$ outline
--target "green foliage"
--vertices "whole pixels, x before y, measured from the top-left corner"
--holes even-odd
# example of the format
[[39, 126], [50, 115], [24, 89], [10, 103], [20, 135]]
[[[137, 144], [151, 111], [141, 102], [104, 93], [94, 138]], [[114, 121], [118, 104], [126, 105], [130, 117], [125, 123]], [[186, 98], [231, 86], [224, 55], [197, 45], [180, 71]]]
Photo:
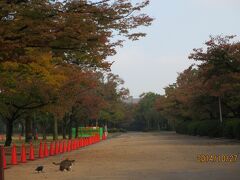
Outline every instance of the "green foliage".
[[108, 129], [108, 132], [111, 133], [115, 133], [120, 132], [124, 133], [128, 131], [127, 130], [122, 128], [112, 128]]
[[201, 121], [198, 126], [197, 130], [197, 134], [201, 136], [218, 137], [220, 137], [222, 134], [222, 130], [221, 125], [219, 121], [209, 120], [205, 120], [207, 121]]
[[4, 134], [5, 130], [5, 126], [1, 118], [0, 119], [0, 134]]
[[132, 123], [133, 129], [140, 130], [146, 130], [146, 131], [150, 130], [154, 130], [167, 129], [168, 123], [166, 119], [157, 111], [155, 107], [156, 101], [160, 95], [150, 92], [146, 93], [145, 93], [140, 96], [141, 98], [139, 102], [136, 107], [134, 115], [135, 120], [136, 121]]
[[175, 126], [175, 131], [180, 134], [186, 134], [187, 132], [191, 132], [189, 131], [188, 130], [188, 123], [184, 121], [178, 121], [176, 125]]
[[198, 129], [201, 123], [200, 121], [192, 121], [194, 122], [189, 122], [191, 123], [187, 124], [187, 133], [191, 135], [195, 135], [194, 136], [198, 135]]
[[176, 132], [182, 134], [197, 135], [201, 136], [218, 137], [224, 137], [231, 138], [240, 139], [240, 119], [228, 119], [230, 120], [225, 120], [223, 124], [222, 124], [218, 121], [214, 120], [194, 121], [182, 121], [177, 124], [176, 128]]
[[179, 123], [177, 127], [176, 125], [176, 132], [184, 134], [195, 135], [203, 136], [216, 137], [220, 137], [221, 135], [221, 131], [220, 124], [218, 121], [210, 120], [207, 120], [203, 121], [187, 121]]
[[229, 138], [235, 138], [240, 139], [240, 119], [229, 119], [225, 120], [223, 128], [223, 136]]

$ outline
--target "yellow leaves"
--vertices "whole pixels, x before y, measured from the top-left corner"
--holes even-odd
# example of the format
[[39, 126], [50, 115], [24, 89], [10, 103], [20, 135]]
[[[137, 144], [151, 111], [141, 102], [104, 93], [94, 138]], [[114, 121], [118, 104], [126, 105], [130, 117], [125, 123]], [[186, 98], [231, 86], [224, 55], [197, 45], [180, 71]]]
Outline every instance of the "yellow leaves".
[[25, 58], [28, 63], [24, 63], [11, 61], [7, 61], [0, 64], [0, 81], [4, 84], [5, 88], [9, 88], [13, 91], [17, 92], [19, 90], [27, 89], [37, 85], [40, 90], [44, 86], [48, 88], [49, 90], [54, 91], [58, 90], [67, 79], [63, 68], [57, 66], [53, 63], [52, 56], [51, 52], [47, 50], [35, 48], [28, 48]]
[[40, 65], [45, 65], [43, 66], [50, 65], [52, 60], [52, 55], [50, 50], [42, 48], [27, 48], [26, 51], [26, 57], [28, 57], [28, 58], [31, 62], [35, 62], [39, 64]]
[[19, 68], [19, 64], [16, 62], [4, 62], [3, 64], [2, 62], [2, 67], [3, 71], [15, 71]]
[[49, 73], [48, 69], [45, 68], [47, 67], [42, 66], [37, 63], [30, 63], [29, 66], [32, 72], [31, 73], [36, 75], [43, 76], [48, 74]]
[[29, 48], [27, 54], [28, 58], [30, 59], [30, 63], [27, 65], [29, 68], [28, 74], [34, 78], [35, 80], [42, 81], [46, 84], [50, 86], [52, 86], [52, 88], [58, 88], [62, 85], [61, 84], [65, 79], [64, 75], [62, 73], [58, 72], [58, 69], [55, 64], [52, 63], [52, 55], [50, 51], [46, 50]]
[[61, 74], [53, 74], [55, 75], [51, 74], [49, 74], [44, 77], [44, 78], [50, 86], [52, 86], [56, 88], [56, 89], [60, 88], [67, 78], [63, 75]]

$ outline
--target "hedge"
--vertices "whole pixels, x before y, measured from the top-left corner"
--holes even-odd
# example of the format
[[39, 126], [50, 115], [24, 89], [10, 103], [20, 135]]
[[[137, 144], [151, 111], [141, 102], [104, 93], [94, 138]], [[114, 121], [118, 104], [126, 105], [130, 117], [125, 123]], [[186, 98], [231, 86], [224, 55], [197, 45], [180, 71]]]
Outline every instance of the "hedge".
[[112, 129], [108, 129], [109, 134], [110, 133], [123, 132], [123, 133], [127, 132], [127, 130], [122, 128], [110, 128]]
[[176, 126], [176, 132], [181, 134], [196, 135], [202, 136], [217, 137], [222, 137], [231, 138], [240, 139], [240, 119], [231, 119], [227, 120], [223, 120], [225, 121], [221, 124], [219, 121], [215, 120], [194, 121], [180, 121]]
[[240, 120], [236, 119], [232, 119], [234, 120], [229, 120], [225, 122], [224, 121], [223, 132], [223, 136], [229, 138], [235, 138], [240, 139]]

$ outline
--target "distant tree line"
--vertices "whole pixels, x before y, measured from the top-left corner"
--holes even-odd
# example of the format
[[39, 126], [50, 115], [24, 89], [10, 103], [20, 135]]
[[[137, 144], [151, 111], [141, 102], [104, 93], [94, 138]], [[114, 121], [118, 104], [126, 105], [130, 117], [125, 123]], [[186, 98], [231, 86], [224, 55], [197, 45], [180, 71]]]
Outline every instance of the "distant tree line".
[[168, 130], [171, 128], [168, 123], [167, 119], [162, 116], [156, 108], [156, 103], [160, 95], [155, 93], [150, 92], [148, 93], [144, 93], [140, 96], [140, 100], [139, 103], [134, 106], [133, 115], [133, 122], [130, 123], [129, 129], [132, 130], [140, 130], [144, 131], [159, 130]]

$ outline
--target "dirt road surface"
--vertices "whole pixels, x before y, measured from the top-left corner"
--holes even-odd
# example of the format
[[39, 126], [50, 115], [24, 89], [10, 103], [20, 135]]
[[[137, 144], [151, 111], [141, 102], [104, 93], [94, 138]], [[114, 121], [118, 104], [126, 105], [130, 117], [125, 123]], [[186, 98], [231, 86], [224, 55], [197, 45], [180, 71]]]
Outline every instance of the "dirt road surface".
[[[34, 161], [21, 165], [13, 166], [5, 171], [5, 180], [42, 180], [46, 179], [51, 180], [83, 180], [87, 179], [122, 180], [128, 179], [132, 180], [147, 179], [166, 180], [170, 179], [191, 180], [240, 180], [240, 144], [238, 141], [218, 139], [213, 139], [198, 137], [194, 137], [176, 134], [172, 132], [163, 132], [161, 133], [127, 133], [91, 146], [74, 151], [66, 154]], [[238, 158], [237, 162], [216, 162], [200, 163], [197, 159], [198, 154], [237, 154]], [[52, 162], [57, 162], [65, 158], [74, 159], [77, 161], [70, 172], [62, 172], [58, 171], [58, 167], [52, 164]], [[34, 170], [37, 165], [43, 165], [45, 169], [45, 173], [35, 173]]]

